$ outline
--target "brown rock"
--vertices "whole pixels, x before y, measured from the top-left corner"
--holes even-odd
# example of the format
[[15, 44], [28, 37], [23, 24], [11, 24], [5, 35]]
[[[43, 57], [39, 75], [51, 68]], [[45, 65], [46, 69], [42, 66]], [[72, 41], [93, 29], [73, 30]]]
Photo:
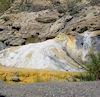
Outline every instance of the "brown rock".
[[37, 22], [44, 23], [51, 23], [56, 21], [56, 18], [46, 17], [39, 17], [35, 19]]

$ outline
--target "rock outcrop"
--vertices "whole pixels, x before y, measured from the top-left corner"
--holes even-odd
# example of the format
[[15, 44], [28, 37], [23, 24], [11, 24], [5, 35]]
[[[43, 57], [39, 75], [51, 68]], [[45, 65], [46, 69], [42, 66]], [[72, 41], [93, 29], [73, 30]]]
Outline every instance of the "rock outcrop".
[[88, 62], [89, 62], [89, 55], [90, 53], [94, 53], [96, 56], [100, 51], [99, 47], [100, 45], [100, 31], [91, 32], [87, 31], [83, 33], [85, 34], [80, 34], [75, 36], [67, 35], [60, 33], [56, 38], [49, 40], [43, 42], [30, 44], [22, 46], [14, 47], [13, 47], [0, 51], [0, 63], [5, 66], [17, 67], [22, 68], [42, 69], [53, 70], [59, 70], [64, 71], [79, 72], [84, 71], [85, 64], [83, 63]]
[[[59, 32], [62, 32], [74, 35], [78, 33], [83, 33], [86, 31], [91, 31], [100, 30], [100, 8], [98, 5], [100, 1], [98, 0], [97, 0], [94, 2], [95, 4], [93, 5], [93, 0], [90, 0], [90, 1], [84, 0], [13, 0], [14, 2], [12, 3], [10, 8], [4, 12], [5, 13], [0, 16], [0, 41], [4, 47], [0, 47], [0, 51], [1, 50], [4, 48], [8, 48], [8, 47], [24, 45], [26, 44], [39, 42], [44, 41], [49, 39], [53, 39]], [[91, 2], [92, 1], [92, 5]]]

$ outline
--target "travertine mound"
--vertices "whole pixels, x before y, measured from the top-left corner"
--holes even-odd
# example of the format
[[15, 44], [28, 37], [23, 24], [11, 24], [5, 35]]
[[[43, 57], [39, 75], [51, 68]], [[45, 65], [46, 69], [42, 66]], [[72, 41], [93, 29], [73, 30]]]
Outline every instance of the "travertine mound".
[[96, 56], [100, 51], [99, 47], [100, 45], [100, 39], [99, 34], [100, 36], [100, 31], [91, 32], [87, 31], [83, 33], [85, 34], [76, 35], [76, 36], [67, 35], [60, 33], [56, 38], [49, 40], [43, 42], [30, 44], [22, 46], [14, 47], [9, 48], [1, 51], [0, 54], [0, 63], [5, 66], [8, 66], [22, 68], [42, 69], [51, 70], [57, 70], [64, 71], [79, 72], [84, 71], [84, 68], [83, 68], [85, 64], [83, 63], [88, 62], [89, 62], [89, 55], [90, 53], [94, 53]]

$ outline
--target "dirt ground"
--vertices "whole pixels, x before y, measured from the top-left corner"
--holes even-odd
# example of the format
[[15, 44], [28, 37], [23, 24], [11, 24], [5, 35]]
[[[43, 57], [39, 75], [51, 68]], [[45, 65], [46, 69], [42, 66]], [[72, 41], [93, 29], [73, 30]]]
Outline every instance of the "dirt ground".
[[0, 82], [0, 95], [1, 95], [0, 97], [100, 97], [100, 81], [96, 81], [94, 82], [51, 82], [43, 83], [27, 84], [22, 84], [8, 85], [3, 82]]

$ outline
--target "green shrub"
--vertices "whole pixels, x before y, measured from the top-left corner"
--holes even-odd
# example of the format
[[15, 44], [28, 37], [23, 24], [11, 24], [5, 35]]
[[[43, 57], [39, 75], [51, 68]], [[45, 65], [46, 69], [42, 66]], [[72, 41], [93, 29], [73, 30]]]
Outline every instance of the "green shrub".
[[69, 11], [70, 15], [74, 15], [79, 13], [79, 10], [77, 5], [77, 1], [70, 2], [69, 0], [67, 7], [67, 8]]
[[93, 54], [88, 55], [90, 56], [90, 62], [86, 64], [86, 68], [85, 66], [86, 71], [83, 75], [83, 73], [80, 74], [80, 76], [75, 76], [75, 78], [80, 80], [81, 81], [91, 81], [100, 80], [100, 54], [97, 56], [96, 56]]
[[72, 16], [79, 13], [77, 10], [72, 10], [71, 12], [70, 10], [70, 15], [72, 15]]
[[0, 19], [3, 19], [6, 23], [9, 19], [9, 17], [8, 16], [5, 16]]
[[1, 13], [8, 9], [11, 5], [12, 1], [10, 0], [0, 0], [0, 13]]
[[19, 10], [23, 11], [24, 10], [28, 7], [28, 3], [24, 2], [23, 2], [20, 4], [15, 6], [14, 10]]
[[81, 0], [74, 0], [76, 3], [83, 1]]
[[66, 8], [65, 8], [61, 5], [57, 7], [57, 11], [60, 13], [62, 13], [66, 12]]
[[91, 59], [90, 63], [86, 64], [86, 70], [88, 74], [88, 75], [91, 79], [95, 80], [99, 79], [100, 75], [100, 53], [97, 57], [93, 54], [90, 54], [90, 59]]
[[22, 3], [21, 7], [20, 5], [20, 10], [22, 11], [26, 9], [28, 6], [28, 4], [26, 3]]
[[88, 73], [87, 75], [87, 71], [86, 74], [81, 73], [80, 76], [75, 76], [75, 79], [79, 79], [81, 81], [94, 81], [94, 77], [93, 79]]

